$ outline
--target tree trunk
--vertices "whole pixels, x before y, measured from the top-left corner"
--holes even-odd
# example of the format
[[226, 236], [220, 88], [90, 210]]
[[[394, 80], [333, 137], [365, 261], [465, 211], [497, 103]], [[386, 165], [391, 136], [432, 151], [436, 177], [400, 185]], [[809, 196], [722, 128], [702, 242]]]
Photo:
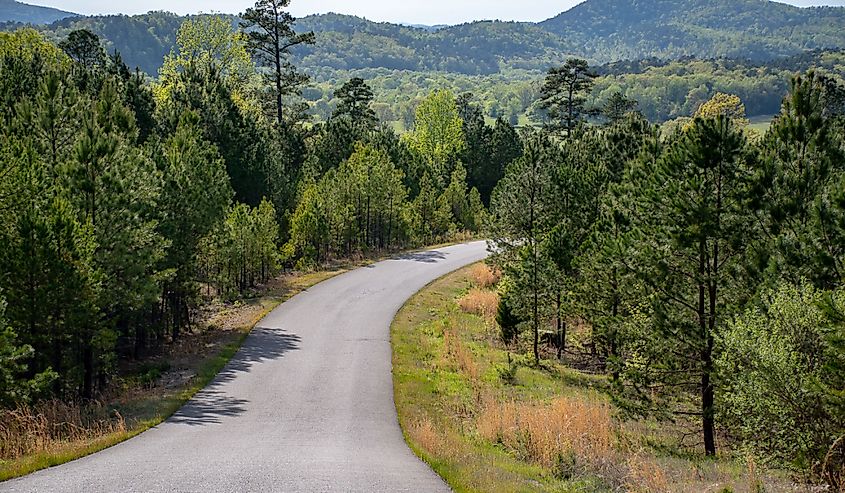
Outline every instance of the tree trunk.
[[708, 315], [708, 287], [711, 295], [715, 293], [713, 287], [705, 283], [705, 278], [707, 274], [707, 251], [706, 241], [701, 239], [699, 249], [699, 274], [698, 287], [699, 295], [697, 311], [702, 338], [706, 341], [701, 354], [702, 373], [701, 380], [701, 394], [702, 428], [706, 455], [711, 456], [715, 455], [715, 426], [713, 413], [714, 397], [714, 390], [711, 382], [712, 364], [712, 334], [709, 329], [714, 320], [712, 317], [715, 313], [715, 298], [711, 296], [709, 305], [710, 311]]
[[556, 295], [556, 317], [558, 340], [558, 347], [557, 356], [558, 360], [562, 360], [563, 351], [565, 347], [565, 343], [566, 333], [565, 325], [562, 321], [561, 312], [562, 301], [560, 292], [558, 291]]
[[83, 341], [83, 380], [82, 395], [83, 399], [89, 400], [93, 398], [94, 370], [94, 357], [90, 337]]

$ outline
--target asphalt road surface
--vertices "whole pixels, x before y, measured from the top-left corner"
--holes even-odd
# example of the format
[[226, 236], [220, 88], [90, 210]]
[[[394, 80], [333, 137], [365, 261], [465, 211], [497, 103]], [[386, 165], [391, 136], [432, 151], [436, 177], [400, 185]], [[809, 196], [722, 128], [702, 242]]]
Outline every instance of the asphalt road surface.
[[0, 484], [2, 492], [378, 492], [449, 492], [448, 486], [407, 448], [399, 427], [393, 400], [389, 327], [398, 309], [412, 295], [437, 278], [487, 256], [484, 241], [425, 252], [406, 254], [330, 279], [289, 300], [260, 321], [239, 352], [211, 384], [164, 423], [132, 439], [96, 454]]

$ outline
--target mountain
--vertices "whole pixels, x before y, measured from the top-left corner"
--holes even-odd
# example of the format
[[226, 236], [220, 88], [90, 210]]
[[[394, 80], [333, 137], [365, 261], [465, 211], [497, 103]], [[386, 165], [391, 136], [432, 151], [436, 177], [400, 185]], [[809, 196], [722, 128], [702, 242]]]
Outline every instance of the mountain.
[[0, 23], [9, 22], [9, 23], [40, 24], [49, 24], [56, 21], [70, 17], [77, 16], [77, 14], [53, 8], [31, 5], [11, 0], [0, 0]]
[[[676, 59], [683, 57], [712, 58], [728, 57], [763, 61], [797, 54], [816, 49], [845, 48], [845, 7], [800, 8], [766, 0], [588, 0], [556, 17], [540, 23], [481, 21], [452, 26], [418, 27], [371, 21], [355, 16], [331, 14], [309, 16], [298, 20], [298, 30], [314, 30], [318, 40], [317, 45], [297, 47], [295, 62], [318, 80], [332, 80], [338, 71], [370, 69], [403, 70], [418, 72], [446, 72], [469, 75], [507, 74], [515, 70], [539, 72], [572, 56], [584, 57], [594, 64], [647, 58]], [[71, 29], [88, 28], [106, 40], [108, 48], [120, 51], [126, 61], [150, 74], [156, 73], [163, 57], [172, 47], [178, 27], [185, 18], [162, 12], [152, 12], [138, 16], [104, 16], [67, 18], [41, 28], [53, 39], [63, 39]]]
[[538, 25], [544, 29], [579, 46], [583, 55], [602, 60], [637, 59], [646, 57], [675, 58], [682, 56], [713, 57], [739, 57], [760, 60], [791, 55], [807, 50], [845, 47], [845, 7], [817, 7], [803, 8], [766, 0], [588, 0], [557, 16]]

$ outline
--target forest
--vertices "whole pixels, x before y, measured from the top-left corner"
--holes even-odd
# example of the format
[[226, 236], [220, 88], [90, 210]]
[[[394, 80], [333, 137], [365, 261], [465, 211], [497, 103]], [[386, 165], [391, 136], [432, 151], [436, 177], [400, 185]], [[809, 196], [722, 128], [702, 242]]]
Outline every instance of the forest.
[[[490, 230], [495, 263], [503, 272], [497, 318], [502, 340], [532, 353], [535, 364], [541, 364], [548, 343], [561, 355], [571, 349], [585, 356], [579, 364], [592, 365], [610, 378], [614, 403], [626, 417], [664, 420], [695, 419], [698, 430], [691, 439], [706, 455], [716, 455], [718, 442], [746, 449], [766, 463], [796, 470], [837, 490], [842, 487], [842, 465], [838, 462], [843, 432], [843, 309], [842, 273], [845, 238], [845, 146], [845, 86], [813, 71], [794, 77], [780, 111], [764, 137], [749, 130], [742, 101], [735, 95], [718, 94], [680, 124], [659, 129], [631, 110], [635, 105], [618, 95], [606, 108], [607, 122], [602, 126], [584, 125], [586, 93], [593, 89], [592, 75], [584, 61], [571, 60], [561, 69], [550, 69], [540, 101], [550, 118], [543, 130], [523, 132], [523, 155], [511, 164], [492, 194]], [[588, 325], [588, 335], [573, 349], [568, 331]]]
[[258, 72], [251, 55], [273, 53], [276, 43], [311, 43], [314, 35], [289, 32], [285, 39], [269, 41], [253, 31], [249, 37], [222, 18], [208, 16], [183, 23], [178, 36], [179, 50], [166, 57], [159, 79], [150, 84], [141, 73], [130, 71], [118, 55], [107, 56], [98, 38], [89, 31], [75, 31], [56, 46], [31, 28], [3, 34], [0, 79], [4, 99], [2, 127], [2, 250], [0, 277], [4, 323], [0, 399], [3, 403], [32, 402], [50, 396], [91, 399], [106, 387], [119, 359], [141, 357], [189, 330], [201, 286], [225, 297], [238, 297], [288, 267], [306, 268], [331, 258], [438, 242], [460, 232], [478, 232], [486, 218], [484, 205], [507, 164], [521, 152], [518, 133], [504, 121], [488, 127], [467, 100], [458, 100], [447, 91], [434, 92], [418, 106], [414, 131], [402, 137], [380, 123], [370, 105], [374, 95], [363, 80], [354, 78], [337, 88], [338, 107], [325, 125], [305, 125], [304, 102], [295, 95], [305, 76], [286, 61], [276, 73]]
[[[335, 109], [334, 89], [353, 77], [365, 78], [375, 90], [374, 107], [380, 118], [398, 130], [410, 129], [416, 105], [430, 92], [439, 89], [474, 93], [489, 123], [501, 117], [520, 127], [542, 120], [534, 105], [546, 69], [573, 55], [589, 60], [601, 76], [591, 97], [596, 108], [620, 89], [627, 97], [638, 101], [644, 117], [661, 122], [692, 114], [699, 105], [720, 91], [741, 96], [751, 117], [769, 117], [777, 112], [791, 77], [812, 67], [831, 76], [842, 72], [841, 8], [800, 9], [792, 6], [760, 0], [749, 2], [703, 2], [696, 0], [668, 3], [591, 0], [540, 24], [490, 21], [427, 29], [387, 23], [378, 23], [350, 15], [326, 14], [296, 20], [297, 29], [316, 32], [322, 42], [291, 52], [291, 60], [313, 79], [302, 91], [310, 103], [309, 114], [324, 123]], [[119, 15], [68, 18], [36, 28], [57, 44], [73, 30], [86, 29], [100, 36], [108, 53], [119, 52], [130, 69], [137, 67], [154, 78], [177, 41], [177, 30], [189, 18], [161, 11], [131, 16]], [[239, 21], [235, 15], [225, 15], [235, 28]], [[7, 23], [4, 28], [14, 30], [23, 24]]]
[[[596, 68], [583, 59], [558, 60], [535, 86], [527, 82], [508, 108], [491, 108], [490, 101], [503, 101], [496, 87], [418, 83], [415, 93], [390, 73], [367, 80], [358, 74], [308, 87], [309, 76], [298, 64], [323, 38], [299, 27], [292, 15], [261, 3], [241, 14], [238, 26], [225, 16], [179, 18], [173, 50], [163, 54], [156, 80], [132, 69], [91, 30], [73, 29], [56, 42], [32, 27], [0, 33], [0, 322], [0, 404], [9, 408], [51, 399], [93, 401], [107, 390], [121, 362], [143, 358], [189, 335], [204, 292], [235, 300], [287, 269], [309, 270], [333, 259], [433, 244], [469, 236], [489, 238], [493, 265], [502, 273], [496, 319], [501, 341], [515, 354], [528, 354], [536, 368], [572, 349], [574, 327], [589, 327], [587, 340], [578, 340], [583, 362], [610, 381], [615, 409], [628, 419], [696, 420], [696, 450], [708, 457], [727, 449], [752, 453], [764, 464], [790, 471], [802, 480], [841, 489], [845, 483], [845, 290], [845, 99], [841, 53], [820, 52], [777, 65], [721, 60], [649, 61]], [[401, 94], [415, 103], [403, 109], [403, 134], [396, 131], [380, 98]], [[748, 129], [747, 105], [777, 114], [765, 135]], [[649, 92], [677, 90], [684, 104], [649, 106]], [[311, 121], [314, 103], [329, 97], [318, 122]], [[530, 109], [533, 125], [519, 125]]]

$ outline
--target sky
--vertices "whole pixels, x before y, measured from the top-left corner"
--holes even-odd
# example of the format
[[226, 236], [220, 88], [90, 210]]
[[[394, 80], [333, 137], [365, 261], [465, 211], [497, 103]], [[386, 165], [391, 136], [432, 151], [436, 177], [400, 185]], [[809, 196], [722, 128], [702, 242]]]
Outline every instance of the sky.
[[[364, 0], [292, 0], [290, 11], [297, 17], [318, 13], [334, 12], [355, 15], [376, 21], [433, 25], [438, 24], [454, 24], [476, 20], [494, 19], [528, 21], [538, 21], [548, 19], [578, 4], [581, 0]], [[155, 10], [165, 10], [182, 14], [205, 12], [237, 13], [252, 5], [255, 0], [123, 0], [119, 1], [111, 0], [20, 0], [26, 3], [44, 5], [87, 15], [115, 13], [135, 14]], [[814, 5], [834, 5], [845, 6], [845, 0], [816, 1], [812, 0], [781, 0], [786, 3], [803, 6]]]

